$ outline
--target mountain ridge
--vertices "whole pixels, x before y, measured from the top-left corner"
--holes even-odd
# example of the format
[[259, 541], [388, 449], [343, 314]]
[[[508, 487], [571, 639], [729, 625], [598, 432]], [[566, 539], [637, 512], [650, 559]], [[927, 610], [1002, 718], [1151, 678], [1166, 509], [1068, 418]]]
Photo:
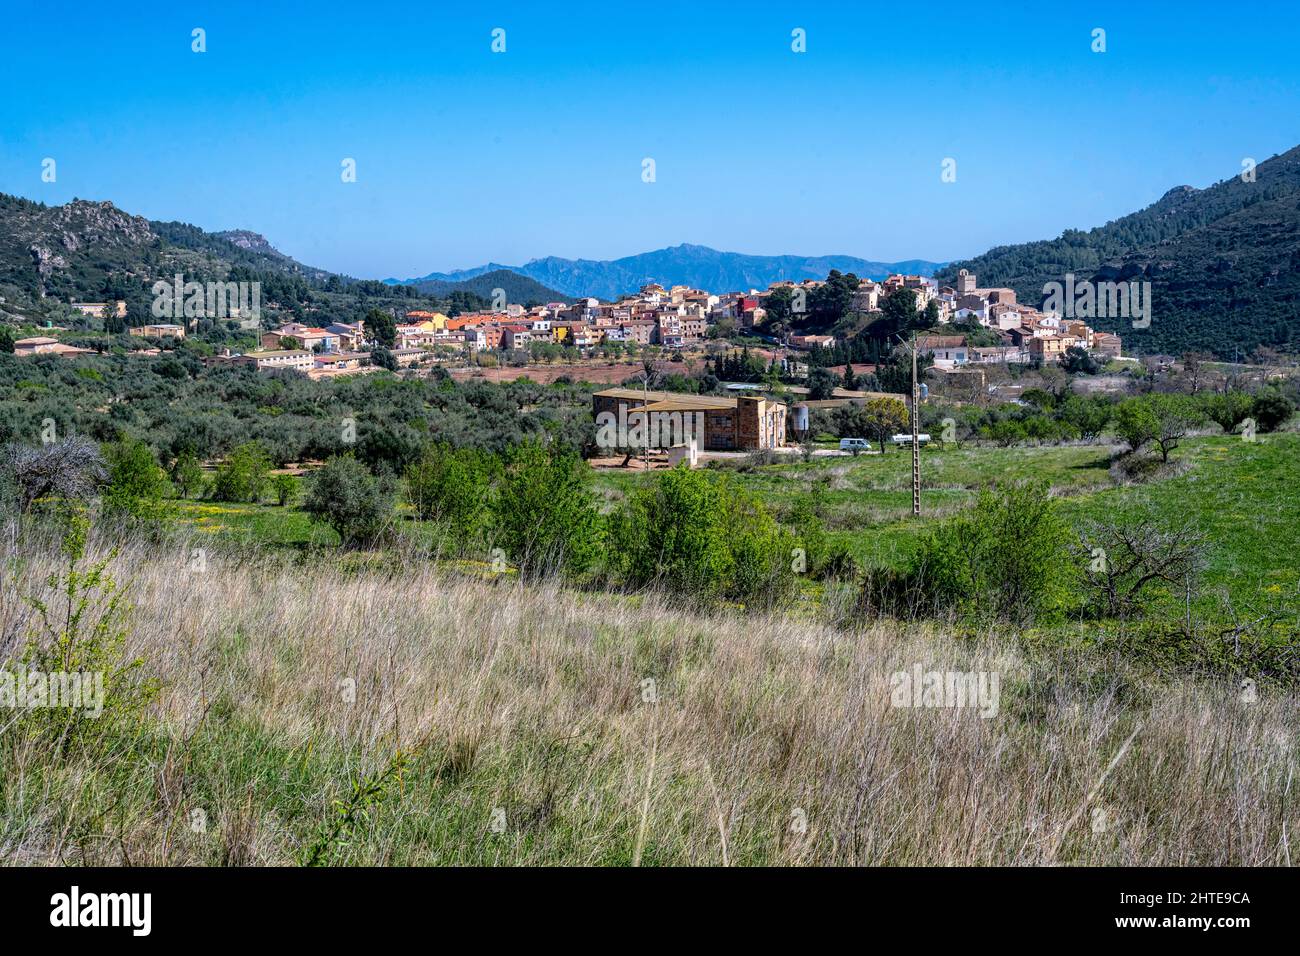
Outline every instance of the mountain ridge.
[[1172, 187], [1149, 206], [1089, 230], [1067, 229], [1058, 238], [995, 247], [972, 259], [952, 262], [935, 275], [941, 282], [954, 283], [958, 268], [975, 272], [980, 286], [1009, 286], [1021, 302], [1037, 306], [1044, 298], [1044, 285], [1072, 272], [1078, 282], [1150, 281], [1153, 306], [1149, 328], [1136, 328], [1123, 319], [1095, 320], [1094, 326], [1123, 335], [1125, 347], [1138, 353], [1206, 351], [1228, 359], [1258, 348], [1293, 351], [1300, 347], [1300, 146], [1256, 164], [1249, 179], [1244, 172], [1202, 188], [1186, 185]]
[[703, 245], [685, 243], [611, 260], [574, 259], [552, 256], [532, 259], [518, 267], [495, 263], [408, 279], [385, 278], [385, 284], [410, 285], [441, 281], [464, 281], [491, 271], [509, 270], [532, 279], [569, 297], [588, 295], [610, 300], [635, 291], [651, 281], [666, 285], [682, 284], [717, 292], [762, 288], [780, 280], [824, 279], [832, 268], [877, 280], [895, 272], [930, 275], [945, 263], [917, 259], [885, 263], [846, 255], [805, 256], [791, 255], [766, 256], [716, 250]]

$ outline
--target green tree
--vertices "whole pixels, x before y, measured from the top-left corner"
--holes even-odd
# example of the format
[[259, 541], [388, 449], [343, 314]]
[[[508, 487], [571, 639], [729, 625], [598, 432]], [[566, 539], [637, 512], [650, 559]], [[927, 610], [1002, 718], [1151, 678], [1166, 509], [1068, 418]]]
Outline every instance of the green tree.
[[368, 334], [382, 346], [387, 349], [393, 349], [396, 344], [396, 324], [391, 314], [379, 308], [372, 308], [367, 313], [364, 320], [364, 326]]
[[842, 274], [837, 270], [831, 270], [825, 283], [812, 289], [807, 295], [808, 325], [816, 329], [829, 330], [846, 317], [851, 309], [853, 296], [860, 283], [858, 278], [852, 273]]
[[1058, 418], [1085, 439], [1095, 439], [1107, 428], [1114, 414], [1114, 404], [1104, 397], [1086, 397], [1070, 394], [1055, 411]]
[[530, 437], [510, 451], [498, 493], [491, 509], [496, 539], [524, 576], [531, 579], [563, 570], [577, 574], [592, 568], [600, 549], [601, 523], [594, 496], [589, 489], [591, 476], [588, 465], [568, 449]]
[[259, 442], [254, 441], [240, 444], [217, 467], [213, 477], [212, 496], [216, 501], [256, 503], [262, 495], [271, 465], [269, 455]]
[[940, 309], [937, 299], [931, 299], [927, 304], [922, 317], [922, 323], [925, 328], [930, 329], [936, 329], [940, 324]]
[[879, 441], [882, 453], [890, 443], [892, 435], [905, 429], [909, 423], [907, 406], [902, 400], [890, 397], [882, 397], [869, 400], [862, 408], [863, 420], [868, 433]]
[[297, 483], [293, 476], [288, 474], [277, 474], [271, 479], [272, 491], [279, 507], [286, 507], [292, 499], [296, 489]]
[[1075, 374], [1096, 375], [1102, 371], [1103, 365], [1086, 348], [1076, 345], [1068, 348], [1061, 359], [1062, 368], [1068, 373]]
[[1130, 450], [1135, 452], [1148, 443], [1156, 445], [1164, 463], [1196, 423], [1200, 414], [1191, 401], [1184, 397], [1175, 395], [1152, 394], [1144, 397], [1129, 399], [1121, 403], [1116, 410], [1116, 432], [1130, 445]]
[[[909, 347], [900, 345], [890, 352], [887, 361], [878, 366], [876, 376], [881, 391], [910, 395], [912, 387], [912, 365]], [[933, 353], [922, 351], [917, 357], [917, 376], [919, 381], [925, 379], [925, 371], [933, 365]]]
[[456, 540], [464, 546], [469, 546], [481, 536], [488, 523], [494, 475], [500, 471], [499, 458], [474, 449], [454, 449], [442, 442], [425, 448], [420, 458], [407, 467], [405, 474], [407, 499], [421, 520], [446, 521]]
[[772, 290], [762, 302], [766, 315], [763, 328], [771, 336], [780, 339], [787, 333], [796, 317], [793, 311], [793, 291], [791, 287], [782, 285]]
[[1254, 400], [1249, 394], [1237, 391], [1230, 391], [1225, 393], [1212, 394], [1204, 398], [1204, 410], [1208, 417], [1222, 428], [1225, 434], [1231, 434], [1243, 422], [1252, 416]]
[[833, 395], [838, 383], [835, 375], [827, 369], [818, 367], [811, 370], [808, 380], [809, 394], [809, 399], [815, 401], [830, 399]]
[[127, 326], [126, 319], [118, 314], [116, 302], [110, 298], [101, 311], [105, 332], [111, 334], [120, 334], [126, 331]]
[[897, 290], [882, 300], [881, 305], [882, 317], [892, 333], [900, 333], [905, 334], [920, 327], [921, 323], [916, 303], [916, 295], [915, 290], [905, 288]]
[[15, 339], [12, 330], [7, 326], [0, 326], [0, 353], [7, 353], [11, 354], [15, 352]]
[[165, 472], [159, 465], [151, 448], [140, 440], [127, 437], [119, 441], [103, 445], [103, 454], [108, 470], [108, 482], [102, 493], [103, 504], [107, 512], [148, 520], [159, 520], [162, 515], [162, 500], [169, 490]]
[[376, 543], [390, 526], [393, 512], [393, 495], [352, 454], [331, 458], [310, 477], [303, 507], [313, 520], [329, 525], [338, 534], [344, 547], [363, 546]]
[[188, 498], [199, 493], [203, 483], [203, 471], [195, 454], [186, 448], [174, 461], [171, 468], [171, 480], [174, 487], [182, 499]]

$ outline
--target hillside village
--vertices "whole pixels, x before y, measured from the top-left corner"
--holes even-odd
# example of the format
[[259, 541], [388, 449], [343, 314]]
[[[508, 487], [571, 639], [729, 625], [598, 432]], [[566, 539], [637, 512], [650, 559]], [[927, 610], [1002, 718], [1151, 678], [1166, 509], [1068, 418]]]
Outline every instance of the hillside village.
[[[826, 284], [824, 279], [774, 283], [766, 289], [719, 293], [682, 286], [644, 285], [638, 292], [607, 303], [592, 297], [536, 305], [506, 304], [502, 309], [447, 314], [416, 309], [394, 314], [395, 338], [391, 353], [398, 368], [428, 364], [440, 353], [529, 352], [534, 346], [552, 344], [581, 354], [609, 345], [654, 346], [671, 351], [697, 347], [724, 329], [757, 336], [792, 353], [835, 346], [836, 335], [791, 332], [778, 338], [766, 334], [767, 299], [779, 290], [796, 290], [804, 296]], [[862, 280], [853, 295], [851, 310], [868, 321], [881, 313], [884, 300], [904, 290], [914, 296], [918, 313], [935, 303], [938, 324], [975, 323], [991, 332], [999, 344], [976, 346], [964, 335], [931, 334], [920, 336], [917, 347], [933, 356], [934, 367], [942, 370], [982, 363], [1045, 363], [1059, 361], [1069, 348], [1079, 346], [1108, 359], [1121, 357], [1120, 336], [1095, 330], [1087, 324], [1018, 304], [1011, 288], [978, 288], [976, 277], [962, 269], [955, 287], [941, 286], [920, 275], [893, 275], [881, 282]], [[329, 323], [318, 327], [295, 321], [260, 331], [260, 348], [240, 352], [227, 349], [212, 361], [248, 365], [267, 370], [290, 369], [316, 378], [362, 371], [372, 367], [371, 352], [378, 343], [362, 323]], [[14, 341], [16, 355], [54, 353], [70, 356], [92, 351], [63, 344], [52, 336], [30, 336]], [[157, 340], [182, 340], [188, 334], [185, 324], [153, 323], [128, 328], [131, 336]], [[89, 316], [100, 315], [110, 304], [73, 302], [71, 307]], [[117, 314], [124, 315], [125, 303], [117, 302]]]

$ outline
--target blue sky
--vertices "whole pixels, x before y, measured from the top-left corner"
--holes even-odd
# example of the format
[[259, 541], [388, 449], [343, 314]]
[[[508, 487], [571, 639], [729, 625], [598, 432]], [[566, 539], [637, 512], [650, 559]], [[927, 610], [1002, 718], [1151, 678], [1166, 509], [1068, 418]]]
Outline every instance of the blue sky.
[[[1145, 206], [1176, 184], [1204, 186], [1300, 143], [1300, 25], [1287, 5], [1088, 3], [1031, 14], [1013, 4], [622, 3], [270, 3], [72, 4], [6, 0], [0, 75], [0, 190], [57, 204], [75, 197], [107, 200], [148, 218], [185, 220], [209, 229], [251, 228], [301, 261], [360, 277], [413, 276], [494, 261], [514, 264], [543, 255], [608, 259], [684, 242], [758, 254], [852, 254], [874, 259], [951, 259], [1103, 222]], [[340, 182], [342, 159], [356, 159], [357, 182]], [[207, 53], [190, 51], [194, 27], [206, 29]], [[941, 183], [941, 162], [956, 159], [957, 182]], [[57, 160], [57, 182], [40, 181], [45, 157]], [[791, 52], [794, 28], [806, 30], [807, 53]], [[506, 53], [491, 52], [491, 31], [506, 30]], [[1106, 29], [1106, 53], [1090, 51], [1095, 27]], [[641, 181], [645, 157], [656, 160], [656, 182]]]

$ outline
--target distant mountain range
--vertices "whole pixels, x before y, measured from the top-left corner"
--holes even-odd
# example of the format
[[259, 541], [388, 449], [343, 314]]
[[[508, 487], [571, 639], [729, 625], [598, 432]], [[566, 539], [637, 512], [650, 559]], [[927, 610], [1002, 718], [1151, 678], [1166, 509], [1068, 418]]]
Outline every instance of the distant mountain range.
[[979, 286], [1010, 286], [1021, 302], [1036, 306], [1043, 302], [1045, 282], [1062, 282], [1066, 272], [1081, 281], [1151, 282], [1151, 320], [1148, 328], [1133, 328], [1131, 321], [1095, 319], [1093, 326], [1121, 334], [1126, 352], [1179, 354], [1191, 350], [1213, 352], [1224, 358], [1247, 355], [1258, 346], [1295, 351], [1300, 345], [1300, 146], [1260, 163], [1244, 178], [1240, 173], [1206, 188], [1176, 186], [1145, 209], [1087, 231], [1067, 230], [1057, 239], [997, 247], [973, 259], [949, 264], [936, 277], [951, 284], [961, 267], [975, 273]]
[[841, 255], [809, 257], [791, 255], [765, 256], [720, 251], [700, 245], [685, 244], [613, 260], [566, 259], [553, 256], [530, 261], [519, 267], [495, 263], [446, 273], [434, 273], [415, 279], [386, 279], [388, 284], [410, 284], [422, 288], [434, 282], [461, 282], [504, 270], [525, 276], [568, 297], [593, 296], [606, 300], [631, 292], [654, 281], [666, 287], [679, 284], [716, 292], [764, 289], [773, 282], [785, 280], [824, 279], [831, 269], [879, 280], [892, 273], [931, 275], [944, 264], [919, 259], [885, 263]]
[[[1203, 189], [1180, 185], [1143, 210], [1087, 231], [1068, 230], [1056, 239], [994, 248], [970, 260], [945, 264], [921, 260], [881, 263], [845, 256], [755, 256], [682, 245], [610, 261], [543, 258], [515, 267], [491, 263], [477, 268], [386, 283], [416, 286], [421, 294], [442, 298], [460, 290], [490, 299], [493, 289], [503, 288], [510, 302], [537, 303], [591, 295], [610, 300], [652, 281], [722, 291], [763, 288], [780, 279], [824, 278], [832, 268], [874, 280], [895, 272], [930, 275], [951, 284], [959, 267], [975, 271], [980, 286], [1011, 286], [1023, 303], [1040, 305], [1044, 286], [1071, 273], [1080, 281], [1150, 281], [1152, 294], [1150, 327], [1134, 329], [1129, 321], [1096, 319], [1093, 327], [1120, 333], [1129, 353], [1206, 351], [1228, 358], [1264, 346], [1293, 352], [1300, 348], [1300, 151], [1299, 147], [1262, 162], [1244, 178], [1239, 174]], [[114, 295], [147, 312], [148, 282], [180, 272], [199, 281], [252, 273], [278, 280], [286, 296], [293, 284], [314, 291], [382, 290], [382, 283], [352, 279], [302, 264], [276, 250], [263, 236], [250, 231], [209, 232], [185, 223], [152, 221], [120, 211], [112, 203], [77, 200], [55, 207], [0, 193], [0, 319], [19, 315], [45, 298], [97, 300]]]
[[428, 277], [409, 283], [396, 283], [389, 281], [389, 285], [410, 284], [422, 294], [443, 299], [456, 290], [470, 292], [490, 301], [496, 289], [502, 289], [508, 302], [529, 305], [568, 300], [573, 297], [544, 285], [530, 277], [504, 267], [497, 267], [486, 271], [466, 270], [452, 278], [441, 279]]

